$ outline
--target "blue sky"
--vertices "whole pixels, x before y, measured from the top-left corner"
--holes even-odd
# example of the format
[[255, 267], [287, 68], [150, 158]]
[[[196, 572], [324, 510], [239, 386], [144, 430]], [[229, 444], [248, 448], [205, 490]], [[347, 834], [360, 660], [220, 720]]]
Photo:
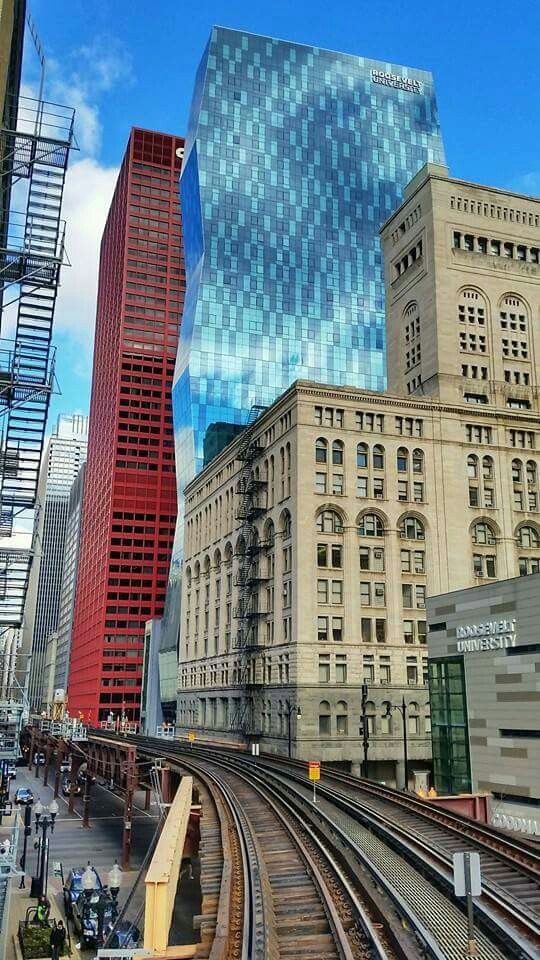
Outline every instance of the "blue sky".
[[[48, 58], [46, 97], [78, 107], [78, 138], [81, 150], [75, 155], [66, 189], [67, 245], [72, 267], [64, 272], [55, 340], [58, 347], [57, 373], [62, 394], [54, 399], [52, 413], [88, 410], [90, 384], [97, 261], [101, 231], [130, 127], [136, 125], [183, 134], [186, 127], [194, 74], [213, 23], [431, 70], [434, 74], [443, 135], [450, 169], [454, 176], [534, 194], [540, 193], [540, 125], [538, 121], [540, 6], [534, 3], [518, 5], [499, 0], [443, 3], [348, 0], [265, 0], [202, 0], [192, 3], [175, 0], [31, 0], [30, 8]], [[36, 65], [28, 36], [24, 80], [30, 87], [36, 81]]]

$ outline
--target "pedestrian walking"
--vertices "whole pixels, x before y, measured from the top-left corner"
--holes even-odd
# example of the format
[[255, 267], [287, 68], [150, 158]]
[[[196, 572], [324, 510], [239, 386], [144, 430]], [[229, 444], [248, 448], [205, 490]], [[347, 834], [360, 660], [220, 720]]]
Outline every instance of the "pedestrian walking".
[[51, 954], [52, 960], [58, 960], [63, 955], [66, 936], [66, 931], [62, 919], [57, 922], [59, 923], [55, 923], [51, 932], [50, 937]]

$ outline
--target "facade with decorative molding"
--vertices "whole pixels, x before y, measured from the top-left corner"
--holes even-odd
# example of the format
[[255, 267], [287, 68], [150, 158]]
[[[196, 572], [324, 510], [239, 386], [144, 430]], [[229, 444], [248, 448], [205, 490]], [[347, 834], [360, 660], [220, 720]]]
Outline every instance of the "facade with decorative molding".
[[[389, 393], [297, 381], [186, 487], [185, 551], [177, 723], [183, 729], [214, 739], [259, 741], [262, 748], [286, 754], [290, 741], [294, 755], [358, 766], [364, 755], [360, 723], [362, 709], [367, 719], [369, 775], [391, 783], [403, 783], [403, 718], [399, 710], [405, 699], [410, 781], [429, 767], [431, 750], [426, 654], [426, 597], [539, 570], [540, 558], [537, 358], [540, 293], [538, 276], [518, 266], [535, 267], [534, 220], [539, 216], [539, 202], [495, 192], [506, 215], [506, 235], [518, 265], [509, 287], [491, 267], [477, 276], [472, 262], [462, 263], [471, 234], [461, 193], [482, 194], [487, 188], [450, 181], [443, 168], [428, 167], [408, 186], [405, 202], [382, 230], [386, 275]], [[438, 186], [449, 203], [434, 199]], [[497, 275], [496, 288], [489, 287], [488, 278]]]

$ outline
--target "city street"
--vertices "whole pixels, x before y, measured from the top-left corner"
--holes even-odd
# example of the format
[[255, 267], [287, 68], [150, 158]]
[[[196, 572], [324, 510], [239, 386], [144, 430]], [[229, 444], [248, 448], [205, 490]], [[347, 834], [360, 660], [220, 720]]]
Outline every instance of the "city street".
[[[121, 862], [123, 799], [97, 783], [92, 787], [90, 828], [82, 827], [81, 797], [76, 798], [76, 810], [70, 815], [67, 799], [58, 796], [59, 811], [50, 841], [48, 896], [53, 903], [53, 915], [64, 917], [61, 879], [54, 876], [54, 863], [61, 862], [65, 878], [72, 867], [83, 867], [90, 861], [106, 885], [108, 873], [116, 859]], [[153, 802], [149, 813], [143, 810], [144, 794], [136, 793], [133, 811], [133, 834], [131, 869], [123, 874], [119, 900], [121, 908], [137, 880], [138, 872], [152, 839], [158, 819], [157, 805]], [[36, 902], [29, 899], [31, 876], [37, 870], [34, 832], [28, 841], [27, 850], [25, 891], [18, 891], [18, 882], [13, 885], [13, 906], [10, 926], [14, 932], [19, 919], [24, 917], [25, 910]], [[53, 800], [53, 790], [51, 786], [44, 787], [42, 781], [24, 767], [17, 767], [17, 779], [12, 782], [10, 794], [13, 798], [17, 788], [27, 786], [45, 806]], [[136, 922], [142, 928], [140, 917], [144, 902], [144, 876], [138, 884], [125, 918]], [[19, 836], [19, 861], [23, 842], [23, 827], [21, 822]], [[8, 834], [9, 830], [6, 822], [0, 834]], [[40, 767], [40, 778], [44, 774]], [[20, 808], [23, 817], [24, 808]]]

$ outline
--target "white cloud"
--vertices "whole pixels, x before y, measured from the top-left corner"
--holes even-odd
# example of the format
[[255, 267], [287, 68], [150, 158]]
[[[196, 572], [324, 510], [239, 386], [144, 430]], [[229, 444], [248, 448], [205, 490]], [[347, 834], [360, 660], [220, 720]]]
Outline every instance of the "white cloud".
[[67, 222], [66, 248], [71, 266], [63, 268], [55, 318], [55, 340], [61, 333], [68, 333], [87, 347], [91, 346], [95, 321], [95, 311], [100, 242], [118, 173], [118, 168], [101, 166], [94, 158], [86, 157], [73, 163], [68, 170], [64, 194], [63, 215]]

